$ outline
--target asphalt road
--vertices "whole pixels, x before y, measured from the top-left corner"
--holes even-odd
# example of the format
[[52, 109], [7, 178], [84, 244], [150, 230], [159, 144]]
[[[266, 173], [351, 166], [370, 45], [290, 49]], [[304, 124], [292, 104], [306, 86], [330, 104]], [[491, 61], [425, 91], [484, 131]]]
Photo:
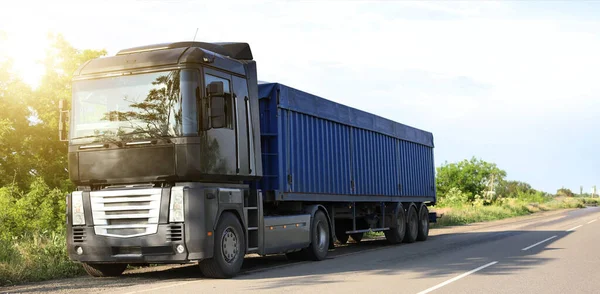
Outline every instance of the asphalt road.
[[374, 240], [342, 247], [331, 252], [329, 259], [319, 262], [289, 262], [283, 256], [251, 257], [245, 261], [243, 273], [235, 279], [225, 280], [215, 280], [203, 278], [195, 266], [162, 267], [141, 269], [128, 272], [122, 277], [98, 279], [86, 277], [53, 281], [0, 289], [0, 293], [227, 293], [249, 292], [302, 293], [551, 293], [600, 293], [600, 207], [543, 213], [525, 217], [481, 224], [432, 230], [428, 241], [393, 246], [387, 245], [384, 240]]

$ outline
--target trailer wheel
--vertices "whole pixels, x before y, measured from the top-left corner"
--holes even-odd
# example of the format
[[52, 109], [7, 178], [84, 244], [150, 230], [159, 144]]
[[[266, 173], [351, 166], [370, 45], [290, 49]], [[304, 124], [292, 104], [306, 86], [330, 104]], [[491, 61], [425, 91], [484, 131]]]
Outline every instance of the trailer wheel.
[[406, 224], [405, 211], [401, 205], [396, 213], [396, 217], [394, 226], [390, 227], [390, 230], [384, 231], [385, 236], [388, 242], [392, 244], [398, 244], [402, 242], [405, 236], [406, 230]]
[[215, 238], [214, 245], [214, 254], [213, 258], [200, 261], [200, 270], [206, 277], [215, 278], [230, 278], [236, 275], [240, 270], [243, 263], [245, 252], [245, 237], [240, 223], [235, 215], [230, 212], [224, 212], [221, 216], [214, 234]]
[[419, 223], [419, 216], [416, 209], [415, 205], [411, 204], [408, 209], [407, 212], [407, 221], [406, 219], [407, 225], [406, 235], [403, 242], [407, 243], [412, 243], [416, 241], [418, 235]]
[[364, 233], [353, 233], [355, 234], [351, 234], [350, 236], [354, 241], [356, 243], [360, 243], [364, 235]]
[[127, 267], [127, 264], [93, 264], [83, 263], [83, 267], [86, 272], [91, 276], [96, 277], [111, 277], [120, 276], [124, 272]]
[[308, 248], [305, 248], [305, 251], [309, 259], [317, 261], [322, 260], [326, 258], [328, 252], [330, 235], [329, 232], [329, 226], [327, 218], [323, 212], [319, 210], [320, 211], [316, 211], [311, 224], [311, 243]]
[[424, 241], [428, 238], [429, 228], [429, 212], [427, 206], [423, 204], [420, 209], [419, 214], [419, 220], [418, 233], [417, 240], [420, 241]]

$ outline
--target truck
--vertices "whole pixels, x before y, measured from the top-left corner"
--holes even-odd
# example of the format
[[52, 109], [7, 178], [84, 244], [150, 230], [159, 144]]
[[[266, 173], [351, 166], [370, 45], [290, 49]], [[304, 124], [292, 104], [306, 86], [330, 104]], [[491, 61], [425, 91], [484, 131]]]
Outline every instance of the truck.
[[428, 132], [322, 98], [279, 83], [258, 82], [256, 64], [248, 43], [216, 43], [183, 41], [123, 49], [113, 56], [96, 58], [81, 65], [73, 74], [71, 102], [60, 101], [59, 138], [68, 142], [68, 174], [76, 189], [67, 195], [67, 247], [69, 258], [82, 264], [87, 273], [96, 277], [121, 275], [129, 264], [180, 264], [197, 263], [203, 275], [214, 278], [230, 278], [239, 273], [246, 254], [283, 254], [294, 260], [324, 260], [335, 243], [360, 242], [365, 232], [383, 232], [388, 242], [395, 244], [426, 240], [435, 215], [427, 209], [436, 202], [433, 134]]

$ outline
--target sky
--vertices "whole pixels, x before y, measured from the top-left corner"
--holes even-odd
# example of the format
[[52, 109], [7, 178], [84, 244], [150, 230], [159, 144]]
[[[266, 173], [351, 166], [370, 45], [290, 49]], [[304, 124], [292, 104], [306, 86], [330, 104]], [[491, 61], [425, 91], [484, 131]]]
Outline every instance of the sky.
[[527, 182], [537, 189], [551, 193], [564, 186], [578, 193], [581, 186], [588, 193], [593, 185], [600, 187], [600, 2], [584, 1], [466, 1], [270, 1], [68, 1], [22, 1], [0, 4], [0, 54], [14, 58], [16, 71], [29, 83], [35, 86], [43, 69], [36, 61], [42, 59], [48, 32], [60, 33], [77, 49], [106, 49], [111, 56], [121, 49], [157, 43], [192, 40], [197, 30], [196, 40], [205, 42], [232, 41], [249, 42], [257, 62], [259, 80], [280, 83], [431, 132], [434, 136], [436, 166], [473, 157], [495, 163], [508, 174], [507, 179]]

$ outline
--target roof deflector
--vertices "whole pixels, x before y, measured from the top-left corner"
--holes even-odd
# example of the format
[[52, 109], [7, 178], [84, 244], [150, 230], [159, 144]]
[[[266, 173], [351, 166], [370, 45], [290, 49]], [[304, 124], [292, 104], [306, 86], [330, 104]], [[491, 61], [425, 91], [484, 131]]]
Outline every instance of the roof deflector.
[[197, 47], [239, 60], [252, 60], [253, 58], [249, 44], [247, 43], [226, 42], [220, 43], [190, 42], [177, 42], [173, 43], [166, 43], [143, 46], [120, 50], [116, 55], [123, 55], [151, 51], [170, 49], [185, 47]]

